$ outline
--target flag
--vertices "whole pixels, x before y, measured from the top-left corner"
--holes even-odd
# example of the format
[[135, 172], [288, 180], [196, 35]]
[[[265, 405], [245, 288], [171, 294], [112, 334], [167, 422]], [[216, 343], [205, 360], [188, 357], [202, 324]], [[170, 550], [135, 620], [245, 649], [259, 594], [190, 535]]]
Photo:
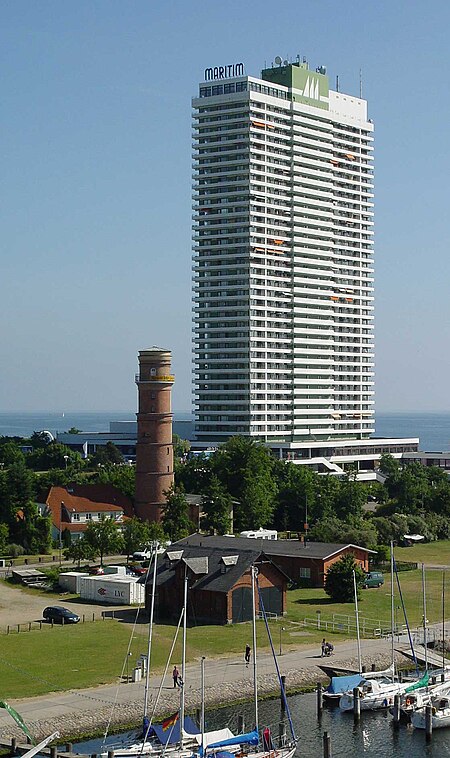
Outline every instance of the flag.
[[179, 712], [177, 712], [162, 722], [162, 729], [165, 731], [171, 727], [175, 725], [179, 718]]
[[12, 708], [6, 701], [0, 701], [0, 708], [4, 708], [10, 715], [19, 726], [25, 734], [31, 741], [32, 744], [35, 744], [35, 742], [27, 728], [22, 718], [19, 713]]

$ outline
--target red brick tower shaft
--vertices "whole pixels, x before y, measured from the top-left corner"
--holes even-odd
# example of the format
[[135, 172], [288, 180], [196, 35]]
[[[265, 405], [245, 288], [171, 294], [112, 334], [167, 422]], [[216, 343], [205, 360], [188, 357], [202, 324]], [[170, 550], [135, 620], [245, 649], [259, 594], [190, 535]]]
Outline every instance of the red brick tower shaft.
[[171, 393], [174, 377], [171, 373], [171, 352], [157, 347], [139, 352], [139, 373], [136, 377], [138, 393], [135, 511], [138, 517], [147, 521], [160, 521], [162, 508], [166, 500], [164, 493], [174, 482], [172, 432]]

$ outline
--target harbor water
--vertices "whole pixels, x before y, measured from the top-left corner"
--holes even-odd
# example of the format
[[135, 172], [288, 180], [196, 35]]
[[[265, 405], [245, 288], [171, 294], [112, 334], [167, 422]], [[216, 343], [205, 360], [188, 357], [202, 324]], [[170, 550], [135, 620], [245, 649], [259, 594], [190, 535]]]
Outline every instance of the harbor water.
[[[450, 729], [435, 730], [430, 743], [426, 742], [425, 733], [402, 724], [398, 730], [394, 729], [391, 715], [385, 711], [371, 712], [362, 712], [360, 722], [355, 725], [352, 714], [343, 714], [336, 708], [324, 708], [321, 719], [317, 718], [315, 692], [293, 696], [288, 699], [295, 730], [299, 739], [297, 750], [297, 757], [320, 758], [323, 754], [323, 735], [326, 730], [331, 736], [332, 758], [358, 758], [362, 755], [372, 758], [440, 758], [450, 755]], [[238, 714], [244, 714], [246, 729], [253, 726], [252, 704], [246, 703], [237, 706], [220, 708], [206, 713], [206, 728], [210, 730], [227, 726], [237, 732]], [[279, 700], [266, 700], [259, 704], [259, 716], [260, 729], [269, 725], [274, 736], [278, 736], [281, 713]], [[90, 754], [100, 752], [102, 740], [92, 740], [76, 744], [74, 750], [80, 753]], [[126, 741], [130, 734], [108, 737], [107, 744], [117, 744], [122, 739]]]

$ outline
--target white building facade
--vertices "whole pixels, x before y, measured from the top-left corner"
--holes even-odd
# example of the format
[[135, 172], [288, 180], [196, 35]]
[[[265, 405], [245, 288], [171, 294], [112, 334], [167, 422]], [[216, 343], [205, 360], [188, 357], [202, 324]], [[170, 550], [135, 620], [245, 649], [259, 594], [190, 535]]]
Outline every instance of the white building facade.
[[325, 69], [310, 70], [307, 63], [298, 61], [263, 70], [260, 79], [243, 75], [243, 64], [207, 69], [194, 102], [194, 297], [195, 439], [198, 446], [219, 444], [237, 433], [262, 441], [288, 459], [323, 457], [323, 451], [356, 440], [368, 440], [374, 431], [373, 246], [373, 130], [365, 100], [330, 90]]

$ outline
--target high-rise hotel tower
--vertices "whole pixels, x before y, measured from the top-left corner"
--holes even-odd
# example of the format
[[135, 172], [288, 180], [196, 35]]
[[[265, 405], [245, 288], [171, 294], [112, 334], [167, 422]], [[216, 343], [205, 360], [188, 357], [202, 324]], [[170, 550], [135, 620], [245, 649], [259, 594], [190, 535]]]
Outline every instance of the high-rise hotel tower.
[[201, 445], [214, 445], [238, 433], [263, 441], [286, 458], [319, 457], [368, 439], [374, 431], [373, 414], [374, 347], [373, 342], [373, 125], [368, 117], [366, 100], [331, 90], [325, 68], [310, 70], [306, 61], [280, 64], [262, 71], [260, 78], [244, 75], [242, 64], [208, 69], [194, 100], [194, 336], [196, 441]]

